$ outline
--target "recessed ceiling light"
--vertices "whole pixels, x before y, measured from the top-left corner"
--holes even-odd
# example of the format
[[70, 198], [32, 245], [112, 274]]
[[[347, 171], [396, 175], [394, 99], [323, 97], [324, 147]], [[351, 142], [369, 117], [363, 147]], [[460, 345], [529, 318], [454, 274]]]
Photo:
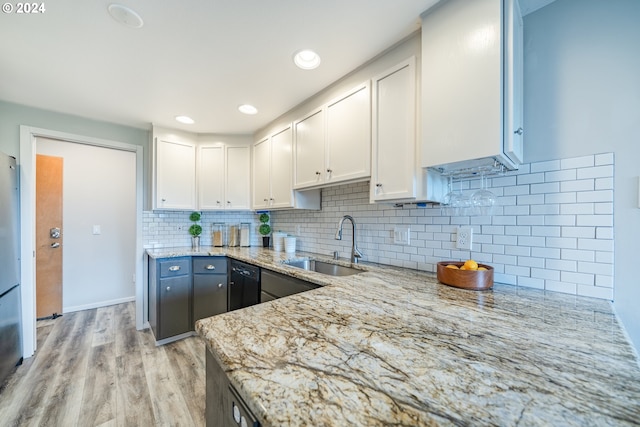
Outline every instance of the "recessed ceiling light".
[[248, 115], [253, 115], [257, 114], [258, 111], [256, 107], [253, 106], [248, 104], [244, 104], [239, 106], [238, 109], [241, 112]]
[[119, 4], [113, 4], [108, 5], [108, 11], [112, 18], [118, 22], [122, 24], [131, 28], [141, 28], [144, 23], [141, 17], [138, 13], [126, 6]]
[[311, 50], [305, 49], [299, 51], [295, 53], [293, 58], [294, 62], [299, 68], [307, 70], [313, 69], [318, 67], [321, 61], [319, 55]]
[[187, 116], [176, 116], [175, 119], [179, 122], [185, 124], [193, 124], [195, 123], [193, 119]]

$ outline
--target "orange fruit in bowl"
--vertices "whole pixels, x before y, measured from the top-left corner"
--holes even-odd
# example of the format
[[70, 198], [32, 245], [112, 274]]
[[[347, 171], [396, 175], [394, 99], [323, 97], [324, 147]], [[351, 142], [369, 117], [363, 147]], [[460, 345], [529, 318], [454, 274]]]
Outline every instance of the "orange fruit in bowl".
[[[477, 262], [471, 259], [470, 259], [466, 261], [465, 262], [463, 266], [465, 270], [476, 270], [478, 269], [478, 265]], [[462, 266], [461, 269], [463, 269]]]
[[487, 271], [488, 269], [484, 267], [478, 267], [478, 269], [476, 270], [481, 271]]
[[458, 269], [460, 268], [456, 265], [454, 264], [450, 264], [445, 267], [447, 268], [454, 269]]

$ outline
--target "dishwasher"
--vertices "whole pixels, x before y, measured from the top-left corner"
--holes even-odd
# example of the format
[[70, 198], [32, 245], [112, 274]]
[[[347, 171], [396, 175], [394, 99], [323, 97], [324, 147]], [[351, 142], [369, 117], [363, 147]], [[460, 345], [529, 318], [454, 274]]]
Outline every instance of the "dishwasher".
[[228, 310], [231, 311], [260, 303], [260, 269], [259, 267], [231, 259], [230, 266], [230, 278], [228, 292]]

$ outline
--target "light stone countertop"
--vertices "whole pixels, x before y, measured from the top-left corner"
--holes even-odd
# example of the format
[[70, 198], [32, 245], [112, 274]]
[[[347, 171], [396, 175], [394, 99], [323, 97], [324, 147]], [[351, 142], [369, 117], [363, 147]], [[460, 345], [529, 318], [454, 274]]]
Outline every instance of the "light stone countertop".
[[328, 258], [311, 254], [290, 255], [260, 248], [203, 248], [197, 252], [179, 248], [147, 251], [151, 257], [224, 255], [327, 286], [307, 292], [198, 321], [195, 328], [247, 404], [264, 426], [304, 425], [325, 426], [427, 425], [570, 426], [636, 425], [640, 422], [640, 367], [608, 301], [496, 284], [492, 290], [479, 292], [456, 289], [437, 283], [434, 274], [364, 263], [365, 272], [353, 276], [332, 277], [283, 265], [282, 260], [298, 257]]

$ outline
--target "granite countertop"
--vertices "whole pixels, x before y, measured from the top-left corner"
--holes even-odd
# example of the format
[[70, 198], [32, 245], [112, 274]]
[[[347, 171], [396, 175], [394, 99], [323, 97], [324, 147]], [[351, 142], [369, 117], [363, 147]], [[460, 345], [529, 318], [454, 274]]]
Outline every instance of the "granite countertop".
[[640, 367], [608, 301], [496, 284], [491, 291], [467, 291], [438, 284], [434, 274], [364, 263], [364, 273], [343, 277], [331, 277], [283, 265], [281, 261], [295, 256], [258, 248], [203, 248], [200, 252], [156, 250], [148, 253], [155, 257], [187, 255], [225, 255], [321, 284], [321, 288], [198, 321], [195, 328], [246, 402], [264, 426], [299, 425], [331, 426], [418, 425], [555, 425], [569, 426], [638, 425], [640, 418]]

